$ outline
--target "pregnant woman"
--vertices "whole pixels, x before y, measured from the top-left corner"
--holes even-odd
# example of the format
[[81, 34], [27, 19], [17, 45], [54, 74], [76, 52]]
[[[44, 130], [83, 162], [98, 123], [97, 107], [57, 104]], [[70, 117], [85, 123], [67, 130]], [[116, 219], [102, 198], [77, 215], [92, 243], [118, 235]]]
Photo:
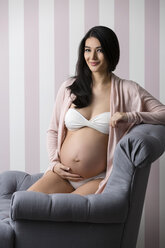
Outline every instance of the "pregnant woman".
[[142, 123], [159, 124], [165, 124], [165, 106], [152, 96], [135, 82], [121, 79], [112, 73], [118, 64], [120, 53], [118, 40], [115, 34], [111, 29], [101, 26], [97, 26], [90, 29], [80, 43], [78, 60], [76, 68], [76, 76], [69, 79], [61, 85], [57, 95], [55, 104], [49, 128], [47, 132], [47, 145], [50, 164], [43, 177], [27, 190], [49, 193], [71, 193], [83, 195], [102, 192], [110, 175], [113, 166], [113, 154], [117, 143], [121, 138], [125, 134], [135, 125]]

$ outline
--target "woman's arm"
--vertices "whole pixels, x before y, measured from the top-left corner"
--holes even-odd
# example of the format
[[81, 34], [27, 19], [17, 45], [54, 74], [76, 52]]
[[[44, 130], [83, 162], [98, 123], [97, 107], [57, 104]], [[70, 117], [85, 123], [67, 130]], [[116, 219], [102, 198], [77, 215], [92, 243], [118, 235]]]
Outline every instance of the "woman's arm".
[[140, 100], [141, 98], [142, 107], [142, 111], [140, 112], [132, 111], [134, 112], [128, 112], [126, 113], [128, 120], [129, 123], [133, 123], [137, 124], [141, 123], [156, 124], [160, 124], [165, 125], [165, 105], [164, 105], [144, 89], [137, 84], [137, 88], [139, 95]]
[[58, 133], [59, 125], [60, 115], [62, 108], [62, 104], [64, 99], [65, 91], [66, 86], [64, 82], [58, 91], [55, 102], [51, 119], [49, 127], [47, 131], [47, 148], [49, 160], [49, 166], [46, 172], [49, 170], [52, 170], [54, 166], [55, 165], [60, 162], [57, 149], [58, 145]]
[[[115, 112], [111, 118], [110, 123], [111, 127], [116, 127], [119, 122], [133, 123], [136, 124], [144, 123], [153, 124], [160, 124], [165, 125], [165, 105], [164, 105], [144, 89], [137, 84], [136, 83], [134, 84], [136, 91], [136, 92], [130, 88], [130, 96], [132, 95], [131, 100], [132, 98], [132, 106], [130, 101], [129, 106], [130, 111], [132, 109], [130, 108], [136, 109], [136, 103], [138, 106], [140, 102], [141, 107], [141, 111], [117, 112]], [[138, 98], [138, 103], [137, 101]]]

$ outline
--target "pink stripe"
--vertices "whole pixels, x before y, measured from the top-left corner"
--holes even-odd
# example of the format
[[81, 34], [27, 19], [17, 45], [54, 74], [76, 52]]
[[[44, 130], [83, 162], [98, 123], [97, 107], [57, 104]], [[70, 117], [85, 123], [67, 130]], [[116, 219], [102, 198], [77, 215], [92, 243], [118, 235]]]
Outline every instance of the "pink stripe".
[[1, 33], [0, 42], [0, 92], [0, 120], [1, 118], [0, 127], [0, 143], [1, 141], [0, 150], [0, 172], [7, 170], [9, 170], [10, 166], [10, 139], [9, 118], [9, 32], [8, 25], [9, 27], [8, 18], [8, 1], [4, 0], [0, 0], [0, 35]]
[[84, 5], [85, 3], [85, 32], [86, 32], [91, 28], [95, 26], [99, 25], [99, 0], [85, 0]]
[[[157, 98], [159, 98], [159, 0], [145, 0], [145, 88], [153, 95]], [[152, 167], [146, 196], [145, 213], [145, 248], [152, 248], [159, 247], [159, 161], [156, 161]]]
[[120, 57], [120, 61], [115, 72], [118, 75], [123, 78], [129, 79], [129, 0], [122, 1], [120, 0], [116, 0], [115, 3], [115, 31], [118, 37], [120, 46], [120, 50], [121, 54]]
[[55, 43], [55, 97], [56, 95], [58, 90], [62, 82], [68, 78], [69, 76], [69, 1], [67, 0], [60, 1], [58, 0], [54, 0], [54, 25], [55, 33], [54, 31]]
[[39, 17], [38, 10], [39, 12], [38, 0], [24, 0], [24, 36], [25, 44], [24, 42], [25, 50], [25, 109], [25, 159], [26, 159], [25, 163], [26, 171], [30, 173], [34, 173], [39, 172], [40, 168], [40, 154], [39, 147], [40, 149], [39, 122]]

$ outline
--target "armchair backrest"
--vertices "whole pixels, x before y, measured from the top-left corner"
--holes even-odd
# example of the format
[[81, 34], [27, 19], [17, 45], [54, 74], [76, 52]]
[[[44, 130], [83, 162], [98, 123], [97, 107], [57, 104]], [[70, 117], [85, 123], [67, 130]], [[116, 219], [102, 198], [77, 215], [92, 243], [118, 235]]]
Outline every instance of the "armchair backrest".
[[143, 124], [136, 126], [125, 136], [120, 140], [116, 148], [114, 156], [112, 172], [103, 193], [115, 194], [119, 194], [122, 198], [125, 197], [125, 202], [128, 206], [128, 211], [124, 229], [121, 247], [124, 248], [132, 247], [136, 247], [137, 238], [143, 207], [150, 169], [151, 164], [162, 155], [165, 150], [165, 130], [165, 126], [160, 125]]

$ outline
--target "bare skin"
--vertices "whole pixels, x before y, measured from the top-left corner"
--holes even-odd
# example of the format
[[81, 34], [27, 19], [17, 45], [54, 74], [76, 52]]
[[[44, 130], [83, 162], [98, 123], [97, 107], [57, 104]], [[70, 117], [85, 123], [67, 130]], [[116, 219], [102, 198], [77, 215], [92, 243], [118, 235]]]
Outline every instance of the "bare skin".
[[60, 177], [57, 173], [50, 171], [48, 171], [45, 175], [29, 188], [27, 191], [31, 191], [40, 192], [48, 194], [59, 193], [69, 193], [83, 195], [93, 194], [97, 189], [101, 180], [101, 179], [92, 180], [81, 186], [75, 190], [72, 186], [67, 180]]
[[[79, 181], [97, 175], [106, 170], [106, 156], [108, 140], [108, 135], [98, 132], [98, 131], [88, 127], [84, 127], [75, 131], [67, 131], [67, 134], [61, 148], [60, 155], [60, 162], [54, 166], [53, 171], [48, 171], [44, 176], [28, 189], [28, 191], [34, 191], [48, 193], [68, 193], [86, 195], [95, 193], [102, 179], [98, 179], [92, 180], [75, 189], [72, 186], [68, 181]], [[84, 108], [76, 109], [78, 111], [88, 120], [101, 113], [110, 111], [110, 98], [111, 82], [109, 73], [107, 71], [108, 65], [102, 51], [100, 42], [95, 37], [91, 37], [86, 40], [84, 53], [84, 57], [88, 66], [91, 71], [93, 84], [92, 89], [92, 101], [90, 105]], [[127, 121], [126, 114], [117, 112], [111, 117], [110, 124], [113, 128], [121, 121]], [[73, 109], [76, 106], [72, 105]]]

